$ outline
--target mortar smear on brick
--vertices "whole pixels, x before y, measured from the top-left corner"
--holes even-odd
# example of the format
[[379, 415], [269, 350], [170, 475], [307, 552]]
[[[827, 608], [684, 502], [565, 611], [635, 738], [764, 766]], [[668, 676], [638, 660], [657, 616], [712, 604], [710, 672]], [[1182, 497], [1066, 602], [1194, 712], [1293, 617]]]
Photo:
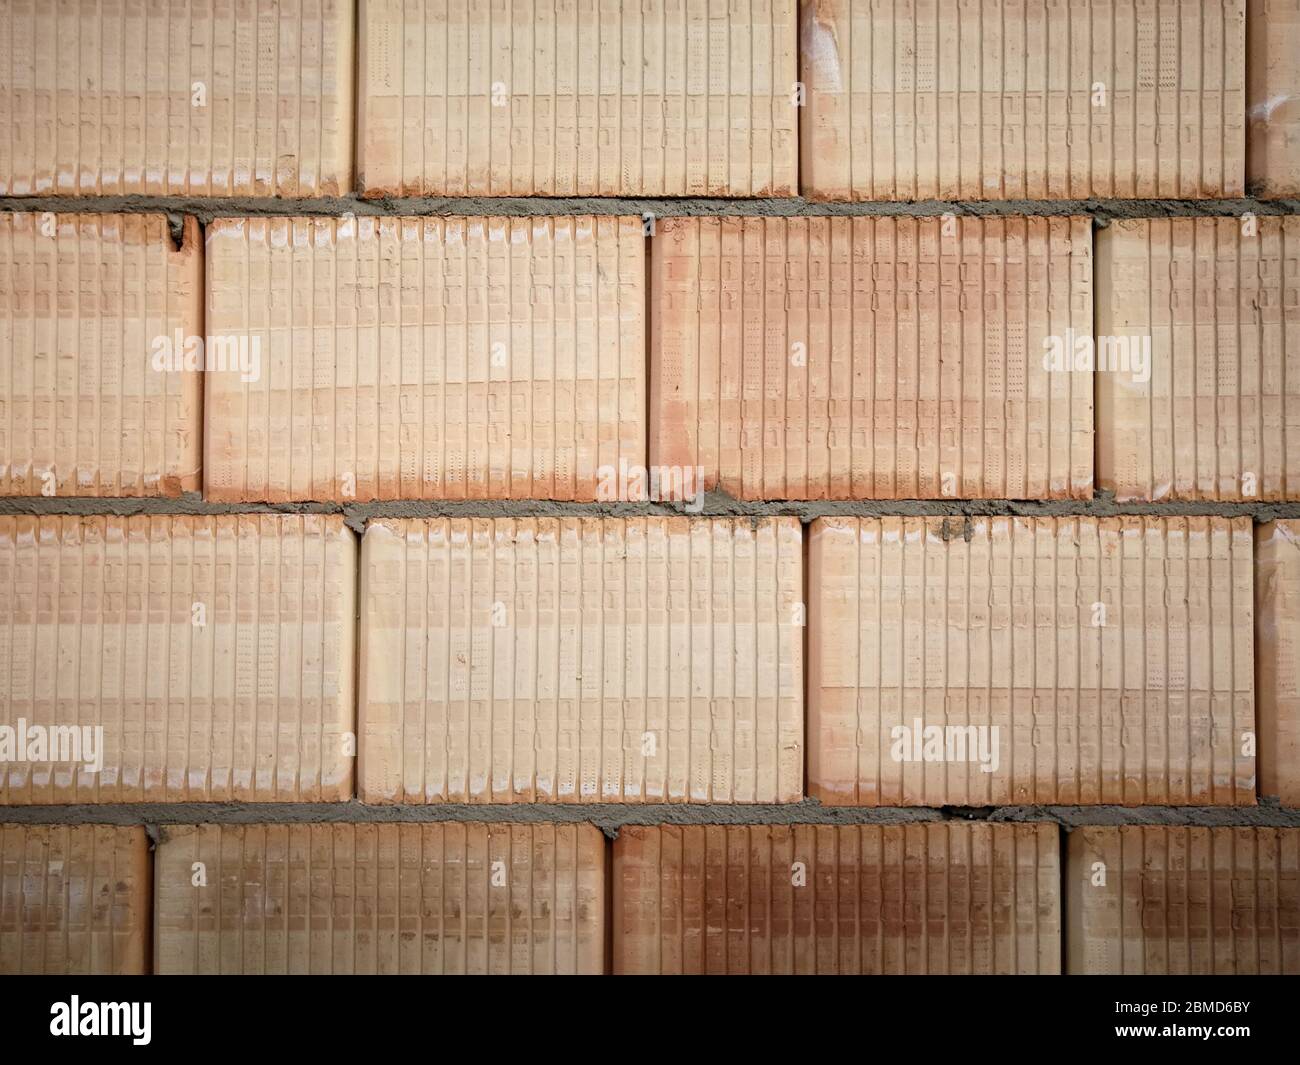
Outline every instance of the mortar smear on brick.
[[160, 214], [60, 214], [0, 213], [0, 496], [177, 496], [200, 487], [202, 374], [166, 360], [202, 332], [202, 255], [197, 222], [185, 219], [181, 247], [174, 250], [166, 218]]
[[381, 803], [470, 802], [790, 802], [803, 796], [802, 531], [795, 519], [589, 518], [381, 520], [370, 524], [363, 540], [359, 730], [361, 739], [360, 798]]
[[353, 794], [354, 658], [356, 538], [337, 515], [0, 517], [0, 724], [13, 731], [15, 759], [0, 761], [0, 800], [6, 805], [194, 801], [342, 801]]

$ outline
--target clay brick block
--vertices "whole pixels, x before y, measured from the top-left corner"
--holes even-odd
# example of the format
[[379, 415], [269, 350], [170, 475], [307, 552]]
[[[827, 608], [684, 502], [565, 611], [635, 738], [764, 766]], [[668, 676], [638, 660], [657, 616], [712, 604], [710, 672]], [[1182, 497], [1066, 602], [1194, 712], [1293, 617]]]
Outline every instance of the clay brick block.
[[1300, 271], [1300, 217], [1117, 220], [1099, 233], [1097, 247], [1097, 471], [1100, 488], [1123, 500], [1300, 500]]
[[809, 540], [809, 793], [831, 805], [914, 806], [1027, 804], [1248, 805], [1255, 803], [1255, 758], [1242, 750], [1253, 729], [1252, 534], [1248, 518], [972, 518], [817, 519]]
[[0, 517], [0, 724], [12, 731], [15, 758], [0, 761], [0, 804], [158, 801], [343, 801], [353, 794], [353, 683], [356, 539], [339, 516], [232, 515], [213, 517]]
[[817, 200], [883, 200], [1129, 197], [1230, 197], [1243, 195], [1245, 146], [1245, 0], [1088, 0], [1082, 3], [967, 0], [898, 5], [857, 0], [805, 0], [801, 5], [801, 75], [808, 88], [808, 105], [800, 123], [803, 191]]
[[[164, 827], [157, 855], [155, 971], [166, 974], [377, 974], [600, 974], [605, 962], [605, 842], [592, 825], [406, 824], [272, 824]], [[195, 862], [201, 862], [207, 884], [193, 886]]]
[[197, 221], [186, 218], [181, 248], [174, 250], [164, 215], [0, 213], [0, 495], [123, 496], [177, 496], [200, 487], [202, 374], [168, 367], [166, 353], [202, 332], [202, 258]]
[[653, 0], [631, 5], [612, 0], [542, 0], [527, 7], [441, 0], [364, 0], [361, 10], [359, 49], [358, 184], [366, 196], [485, 195], [501, 196], [648, 195], [772, 196], [797, 193], [796, 0], [765, 0], [756, 4]]
[[1300, 829], [1160, 826], [1078, 827], [1069, 833], [1066, 858], [1067, 972], [1071, 974], [1171, 974], [1175, 975], [1300, 973]]
[[370, 524], [363, 539], [359, 723], [361, 798], [368, 802], [785, 802], [802, 797], [802, 536], [797, 519], [702, 519], [628, 518], [382, 520]]
[[[595, 499], [605, 473], [645, 463], [644, 241], [640, 219], [613, 217], [509, 218], [358, 218], [220, 219], [208, 228], [208, 332], [246, 343], [249, 371], [208, 374], [205, 428], [205, 494], [212, 501], [455, 498]], [[260, 372], [252, 373], [253, 351], [260, 352]]]
[[351, 189], [354, 6], [352, 0], [242, 0], [238, 4], [140, 2], [136, 0], [52, 3], [47, 0], [4, 0], [0, 5], [0, 120], [12, 140], [0, 166], [0, 195], [96, 195], [305, 196], [346, 194]]
[[1092, 374], [1047, 365], [1049, 339], [1068, 347], [1092, 329], [1091, 223], [1085, 218], [673, 218], [660, 220], [651, 252], [651, 464], [701, 468], [706, 485], [746, 499], [938, 498], [943, 497], [1088, 498], [1092, 490]]
[[1255, 601], [1258, 674], [1257, 713], [1259, 728], [1259, 791], [1262, 796], [1278, 796], [1285, 807], [1300, 807], [1300, 520], [1279, 520], [1258, 525], [1255, 532]]
[[612, 925], [615, 974], [772, 974], [1059, 973], [1061, 963], [1059, 834], [1054, 824], [942, 823], [899, 825], [695, 826], [623, 827], [615, 841]]
[[0, 975], [133, 975], [146, 973], [151, 905], [151, 880], [148, 837], [143, 827], [35, 825], [0, 824]]
[[1252, 194], [1265, 198], [1300, 197], [1300, 0], [1247, 0], [1247, 49], [1250, 60], [1247, 67], [1247, 183]]

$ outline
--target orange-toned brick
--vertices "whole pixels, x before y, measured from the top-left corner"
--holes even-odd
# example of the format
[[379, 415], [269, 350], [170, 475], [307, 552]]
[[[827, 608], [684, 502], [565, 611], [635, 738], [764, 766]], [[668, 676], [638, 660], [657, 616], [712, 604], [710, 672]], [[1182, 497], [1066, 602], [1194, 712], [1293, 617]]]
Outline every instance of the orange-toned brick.
[[1278, 797], [1285, 806], [1300, 807], [1300, 520], [1278, 520], [1256, 526], [1255, 545], [1255, 599], [1258, 676], [1257, 713], [1259, 728], [1259, 794]]
[[1300, 217], [1115, 220], [1097, 238], [1097, 471], [1099, 487], [1122, 500], [1300, 500], [1300, 270]]
[[200, 487], [202, 374], [169, 364], [165, 357], [202, 331], [202, 257], [196, 220], [186, 218], [180, 249], [174, 249], [164, 215], [57, 214], [0, 213], [0, 495], [61, 496], [174, 496]]
[[652, 466], [700, 467], [705, 484], [744, 499], [893, 498], [1085, 498], [1092, 494], [1092, 374], [1047, 364], [1052, 337], [1072, 349], [1075, 336], [1092, 332], [1091, 234], [1087, 218], [946, 218], [673, 218], [660, 221], [652, 244], [650, 448]]
[[625, 826], [614, 843], [612, 930], [615, 974], [748, 974], [1059, 973], [1061, 961], [1059, 837], [1055, 825], [946, 822], [887, 826]]
[[1245, 0], [1086, 0], [1072, 3], [970, 0], [896, 4], [848, 0], [803, 0], [801, 24], [801, 76], [808, 86], [808, 105], [800, 124], [803, 192], [818, 199], [884, 200], [1127, 197], [1229, 197], [1243, 194], [1245, 143]]
[[1066, 864], [1067, 970], [1070, 974], [1171, 974], [1175, 975], [1300, 973], [1300, 829], [1150, 826], [1079, 827], [1069, 833]]
[[802, 796], [802, 543], [797, 519], [697, 519], [629, 518], [384, 520], [370, 524], [363, 541], [360, 701], [360, 797], [369, 802], [785, 802]]
[[214, 370], [206, 381], [205, 496], [219, 501], [453, 498], [596, 499], [604, 473], [645, 464], [644, 240], [639, 219], [619, 217], [505, 218], [344, 218], [220, 219], [208, 228], [208, 334], [247, 345], [246, 372]]
[[[164, 974], [600, 974], [605, 962], [605, 844], [601, 833], [591, 825], [455, 824], [271, 824], [164, 827], [157, 855], [155, 971]], [[199, 868], [205, 882], [194, 883]]]
[[151, 905], [149, 842], [144, 827], [0, 824], [0, 975], [142, 975], [147, 967]]
[[365, 0], [361, 10], [359, 48], [358, 185], [368, 196], [391, 195], [608, 195], [743, 196], [794, 195], [797, 191], [796, 0], [769, 0], [755, 5], [702, 0], [646, 0], [638, 5], [609, 0], [542, 0], [526, 8], [449, 0]]
[[339, 516], [235, 515], [212, 517], [0, 517], [0, 588], [5, 590], [0, 630], [0, 722], [17, 744], [12, 756], [0, 761], [0, 801], [7, 805], [147, 801], [324, 801], [351, 798], [353, 788], [354, 646], [356, 539]]
[[236, 3], [117, 0], [5, 0], [0, 5], [0, 114], [9, 150], [0, 157], [0, 195], [316, 196], [345, 194], [351, 189], [355, 12], [353, 0], [240, 0]]
[[1247, 0], [1247, 158], [1246, 177], [1251, 193], [1264, 198], [1300, 197], [1300, 0]]
[[873, 806], [995, 805], [1028, 803], [1162, 805], [1255, 803], [1251, 527], [1249, 519], [1134, 517], [1110, 518], [871, 519], [825, 518], [813, 522], [809, 543], [809, 793], [824, 803]]

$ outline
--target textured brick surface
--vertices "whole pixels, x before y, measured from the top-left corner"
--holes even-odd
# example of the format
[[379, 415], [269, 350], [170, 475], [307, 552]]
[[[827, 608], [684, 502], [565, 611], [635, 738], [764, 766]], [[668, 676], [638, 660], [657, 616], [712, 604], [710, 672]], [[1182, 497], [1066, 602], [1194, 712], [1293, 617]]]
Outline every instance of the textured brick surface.
[[[1098, 483], [1122, 500], [1300, 500], [1300, 217], [1119, 220], [1099, 232], [1097, 240], [1097, 337], [1122, 337], [1130, 352], [1126, 364], [1118, 348], [1098, 361], [1097, 386]], [[1133, 351], [1149, 337], [1149, 381], [1134, 373]]]
[[1252, 193], [1267, 198], [1300, 197], [1300, 0], [1247, 0], [1247, 169], [1247, 180]]
[[[1100, 518], [976, 518], [964, 529], [959, 518], [818, 519], [811, 527], [809, 549], [809, 793], [824, 803], [858, 805], [986, 805], [1014, 803], [1251, 804], [1255, 802], [1255, 759], [1242, 753], [1246, 734], [1253, 731], [1252, 532], [1249, 518]], [[927, 729], [961, 729], [987, 726], [987, 733], [943, 733], [944, 746], [926, 749]]]
[[196, 220], [186, 219], [180, 248], [175, 250], [163, 215], [0, 213], [0, 495], [175, 496], [200, 486], [202, 373], [168, 369], [161, 356], [202, 332], [202, 254]]
[[364, 218], [222, 219], [208, 227], [208, 333], [260, 345], [261, 376], [223, 371], [207, 375], [205, 497], [219, 501], [456, 498], [595, 499], [602, 468], [644, 465], [645, 263], [641, 221], [634, 218]]
[[[601, 973], [604, 966], [605, 844], [599, 831], [590, 825], [390, 824], [253, 825], [165, 827], [157, 855], [156, 971], [160, 973], [462, 974]], [[207, 884], [195, 887], [195, 862], [201, 863]]]
[[802, 795], [802, 541], [798, 519], [701, 519], [672, 518], [460, 519], [382, 521], [369, 525], [363, 544], [360, 728], [362, 800], [376, 802], [774, 802], [796, 800]]
[[0, 195], [115, 195], [311, 196], [348, 193], [351, 185], [355, 14], [352, 0], [240, 0], [236, 3], [117, 0], [0, 0], [0, 123], [7, 149], [0, 153]]
[[148, 962], [151, 888], [148, 839], [144, 827], [0, 825], [0, 974], [75, 975], [121, 975], [145, 973]]
[[615, 974], [818, 973], [1057, 973], [1060, 969], [1060, 882], [1058, 830], [1054, 825], [945, 823], [890, 826], [626, 826], [615, 840], [612, 926]]
[[1207, 974], [1300, 973], [1300, 829], [1128, 826], [1077, 828], [1069, 834], [1066, 867], [1067, 971], [1072, 974]]
[[808, 86], [808, 103], [800, 124], [803, 191], [818, 199], [884, 200], [1127, 197], [1229, 197], [1243, 194], [1245, 159], [1245, 0], [1091, 0], [1049, 3], [1016, 1], [805, 0], [801, 7], [801, 76]]
[[[246, 515], [211, 517], [0, 517], [0, 724], [26, 734], [25, 759], [0, 762], [0, 801], [6, 804], [156, 801], [319, 801], [352, 797], [352, 758], [344, 743], [354, 721], [353, 659], [356, 539], [337, 516]], [[34, 737], [58, 727], [102, 729], [102, 765], [97, 774], [88, 766], [87, 747], [33, 747]]]
[[1264, 796], [1279, 796], [1284, 806], [1300, 807], [1300, 520], [1280, 520], [1257, 525], [1255, 537], [1255, 607], [1256, 611], [1257, 713], [1259, 728], [1259, 793]]
[[705, 484], [747, 499], [816, 498], [1087, 497], [1092, 489], [1092, 381], [1088, 372], [1050, 372], [1044, 360], [1047, 339], [1091, 332], [1091, 234], [1087, 218], [756, 218], [662, 219], [652, 243], [651, 464], [702, 467]]
[[797, 191], [795, 0], [653, 0], [631, 5], [612, 0], [543, 0], [529, 6], [438, 0], [365, 0], [360, 24], [358, 184], [366, 195], [691, 195], [736, 196], [794, 195]]

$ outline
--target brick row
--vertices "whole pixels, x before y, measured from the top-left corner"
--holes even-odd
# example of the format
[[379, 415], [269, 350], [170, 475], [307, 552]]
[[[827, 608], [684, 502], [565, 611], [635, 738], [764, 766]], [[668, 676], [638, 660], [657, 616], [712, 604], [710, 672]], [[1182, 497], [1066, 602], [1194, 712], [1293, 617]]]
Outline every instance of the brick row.
[[8, 131], [8, 150], [0, 159], [0, 194], [340, 196], [356, 186], [365, 196], [490, 195], [794, 196], [879, 200], [1241, 196], [1247, 186], [1265, 196], [1294, 196], [1300, 165], [1296, 0], [1089, 0], [1070, 4], [1025, 0], [807, 0], [685, 1], [552, 0], [529, 6], [435, 0], [251, 0], [241, 4], [8, 0], [0, 4], [0, 122]]
[[236, 973], [995, 974], [1118, 973], [1219, 974], [1300, 972], [1300, 829], [1154, 826], [1083, 826], [1070, 831], [1064, 848], [1054, 824], [944, 821], [895, 825], [672, 825], [624, 827], [610, 847], [592, 825], [459, 823], [182, 825], [164, 827], [152, 858], [143, 828], [0, 825], [0, 973]]

